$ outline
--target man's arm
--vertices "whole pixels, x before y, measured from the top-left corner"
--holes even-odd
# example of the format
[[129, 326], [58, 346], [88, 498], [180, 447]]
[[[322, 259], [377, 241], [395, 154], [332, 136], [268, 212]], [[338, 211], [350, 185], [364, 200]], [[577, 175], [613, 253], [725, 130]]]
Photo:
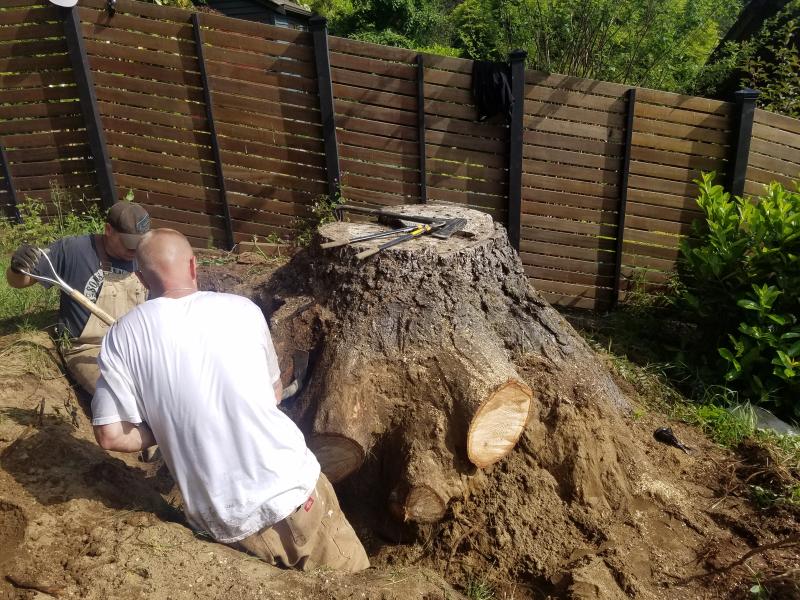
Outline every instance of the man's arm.
[[22, 244], [14, 253], [11, 258], [10, 265], [6, 272], [6, 277], [10, 286], [14, 288], [21, 288], [28, 287], [36, 283], [36, 280], [22, 273], [21, 271], [34, 272], [42, 256], [42, 251], [37, 247], [27, 244]]
[[279, 378], [273, 385], [274, 394], [275, 392], [276, 405], [280, 404], [282, 399], [283, 388], [282, 383]]
[[105, 450], [121, 452], [138, 452], [156, 444], [152, 431], [145, 423], [135, 424], [125, 421], [121, 421], [104, 425], [97, 425], [93, 427], [95, 437], [98, 444]]
[[9, 285], [14, 288], [23, 288], [28, 287], [36, 283], [36, 280], [24, 274], [16, 272], [10, 266], [6, 272], [6, 278]]

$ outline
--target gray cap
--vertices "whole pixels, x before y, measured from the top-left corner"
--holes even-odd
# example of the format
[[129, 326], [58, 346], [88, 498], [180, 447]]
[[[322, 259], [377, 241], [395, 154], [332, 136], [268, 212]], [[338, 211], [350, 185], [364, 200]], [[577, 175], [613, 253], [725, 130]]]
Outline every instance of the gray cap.
[[118, 201], [110, 209], [106, 220], [119, 234], [124, 246], [130, 250], [135, 250], [143, 234], [147, 233], [150, 228], [150, 217], [148, 213], [141, 205], [125, 201]]

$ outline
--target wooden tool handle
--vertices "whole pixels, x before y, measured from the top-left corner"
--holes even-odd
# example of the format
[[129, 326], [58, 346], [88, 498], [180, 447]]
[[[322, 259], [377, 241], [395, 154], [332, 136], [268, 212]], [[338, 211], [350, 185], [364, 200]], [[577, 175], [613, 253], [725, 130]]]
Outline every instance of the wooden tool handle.
[[364, 259], [377, 253], [381, 250], [381, 246], [365, 250], [356, 254], [356, 258], [360, 260]]
[[333, 248], [343, 246], [348, 244], [352, 241], [345, 238], [345, 240], [339, 240], [322, 243], [320, 244], [320, 248], [325, 249], [329, 248]]
[[115, 319], [77, 290], [71, 289], [68, 293], [68, 295], [100, 319], [105, 323], [110, 326], [115, 323]]

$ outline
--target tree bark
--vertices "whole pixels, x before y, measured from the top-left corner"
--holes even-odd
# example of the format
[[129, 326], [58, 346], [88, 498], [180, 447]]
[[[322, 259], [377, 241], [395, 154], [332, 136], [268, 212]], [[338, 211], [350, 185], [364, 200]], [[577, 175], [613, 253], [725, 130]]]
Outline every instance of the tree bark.
[[[366, 488], [383, 491], [391, 512], [405, 520], [428, 522], [442, 518], [451, 499], [463, 497], [476, 470], [489, 467], [513, 450], [531, 414], [539, 414], [535, 391], [521, 377], [513, 361], [533, 352], [557, 368], [569, 367], [598, 386], [598, 392], [620, 397], [618, 391], [578, 335], [530, 286], [516, 252], [509, 245], [504, 227], [494, 223], [489, 215], [458, 206], [416, 205], [393, 207], [393, 211], [445, 218], [464, 217], [469, 221], [464, 231], [444, 241], [426, 236], [383, 251], [368, 259], [358, 260], [355, 254], [386, 241], [376, 240], [325, 250], [319, 244], [387, 229], [379, 224], [338, 222], [323, 225], [311, 247], [286, 268], [284, 282], [314, 299], [314, 316], [319, 321], [314, 368], [310, 382], [289, 411], [305, 429], [311, 447], [331, 481], [337, 482], [358, 472], [365, 461], [375, 461], [384, 480], [364, 482]], [[309, 322], [308, 313], [301, 312], [290, 319]]]

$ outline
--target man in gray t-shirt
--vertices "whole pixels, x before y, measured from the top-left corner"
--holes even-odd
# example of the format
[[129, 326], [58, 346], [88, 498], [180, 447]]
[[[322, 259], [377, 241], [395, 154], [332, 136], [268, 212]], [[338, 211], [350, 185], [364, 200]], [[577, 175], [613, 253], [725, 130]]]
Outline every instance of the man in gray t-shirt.
[[[145, 299], [146, 292], [133, 273], [136, 269], [135, 252], [142, 235], [150, 229], [150, 218], [146, 210], [138, 204], [119, 202], [109, 210], [104, 234], [69, 237], [56, 241], [45, 250], [59, 276], [68, 284], [115, 318], [120, 317]], [[68, 369], [78, 383], [92, 394], [99, 373], [96, 363], [100, 342], [107, 328], [105, 324], [62, 291], [59, 312], [59, 338], [68, 337], [69, 343], [61, 348]], [[50, 267], [39, 248], [24, 243], [14, 254], [6, 274], [10, 286], [17, 288], [29, 287], [38, 281], [24, 273], [53, 277]]]

